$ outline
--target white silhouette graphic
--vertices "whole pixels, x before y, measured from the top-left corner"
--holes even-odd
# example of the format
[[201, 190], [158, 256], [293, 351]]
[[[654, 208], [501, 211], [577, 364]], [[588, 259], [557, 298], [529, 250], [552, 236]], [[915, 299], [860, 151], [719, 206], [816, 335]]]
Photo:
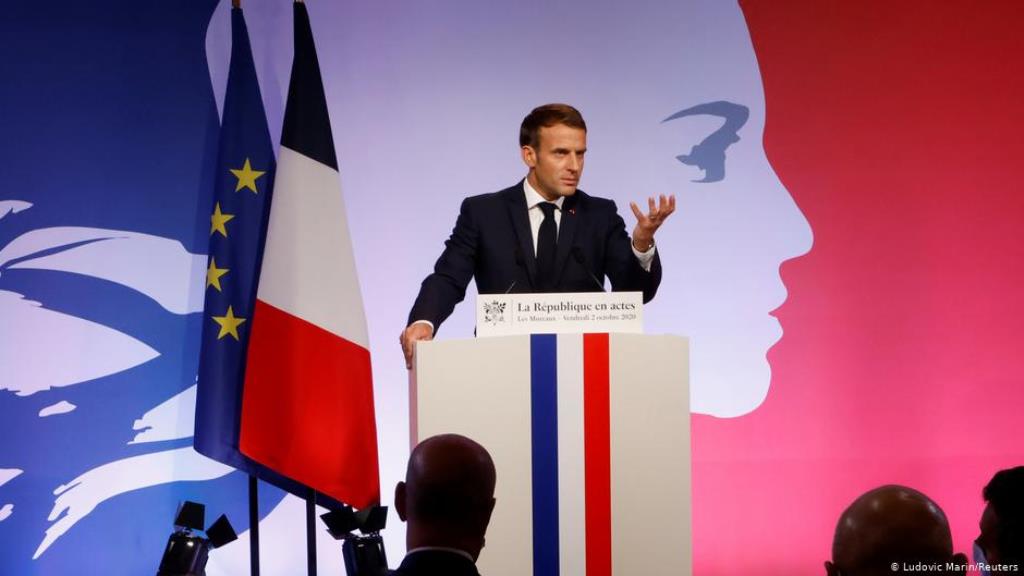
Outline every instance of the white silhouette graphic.
[[148, 234], [115, 230], [79, 227], [55, 227], [30, 231], [18, 237], [0, 250], [0, 275], [3, 269], [35, 269], [71, 272], [103, 279], [123, 285], [148, 296], [168, 311], [178, 315], [201, 311], [203, 306], [203, 285], [193, 280], [202, 276], [207, 263], [206, 254], [190, 254], [179, 241]]
[[[80, 227], [56, 227], [33, 230], [19, 236], [0, 250], [0, 276], [12, 269], [34, 269], [80, 274], [113, 282], [148, 296], [170, 313], [181, 315], [202, 311], [202, 279], [205, 271], [206, 255], [190, 253], [176, 240], [136, 232]], [[0, 342], [0, 390], [9, 390], [22, 397], [42, 391], [76, 385], [131, 369], [159, 357], [159, 352], [127, 334], [95, 322], [52, 310], [15, 292], [0, 290], [0, 315], [8, 326], [31, 326], [33, 330], [3, 332]], [[123, 493], [172, 482], [213, 480], [230, 473], [233, 469], [203, 457], [188, 446], [130, 457], [98, 465], [52, 491], [56, 498], [48, 519], [51, 523], [34, 554], [35, 560], [100, 504]], [[138, 432], [129, 445], [192, 437], [196, 393], [194, 385], [143, 414], [132, 426]], [[39, 410], [39, 417], [49, 417], [74, 411], [77, 406], [63, 400]], [[21, 201], [0, 201], [0, 217], [27, 209], [32, 205]], [[51, 362], [55, 350], [75, 350], [75, 362]], [[0, 473], [0, 487], [23, 471], [3, 469]], [[14, 506], [8, 503], [0, 511], [0, 520], [11, 515]]]
[[147, 412], [139, 419], [134, 422], [133, 429], [140, 431], [129, 444], [137, 444], [170, 440], [191, 437], [194, 425], [194, 411], [196, 400], [197, 386], [193, 385]]
[[[23, 473], [23, 470], [17, 469], [0, 469], [0, 487], [19, 475]], [[4, 520], [12, 514], [14, 506], [10, 502], [0, 507], [0, 521]]]
[[[33, 330], [5, 331], [0, 338], [0, 390], [10, 390], [21, 396], [27, 396], [40, 391], [73, 385], [121, 372], [156, 358], [160, 354], [147, 345], [128, 335], [94, 322], [44, 308], [40, 303], [25, 299], [21, 294], [0, 290], [0, 314], [10, 326], [31, 326]], [[51, 362], [53, 350], [76, 350], [76, 362]]]
[[108, 463], [92, 469], [56, 489], [53, 493], [57, 496], [53, 509], [47, 519], [53, 523], [46, 531], [45, 537], [33, 555], [33, 559], [37, 558], [76, 523], [93, 511], [99, 504], [122, 493], [171, 482], [212, 480], [230, 473], [233, 469], [199, 455], [190, 445], [189, 447], [132, 457]]
[[32, 206], [29, 202], [13, 200], [7, 200], [5, 201], [0, 201], [0, 220], [9, 214], [20, 212]]
[[75, 410], [78, 406], [65, 400], [63, 400], [41, 409], [38, 413], [39, 417], [44, 417], [68, 413]]

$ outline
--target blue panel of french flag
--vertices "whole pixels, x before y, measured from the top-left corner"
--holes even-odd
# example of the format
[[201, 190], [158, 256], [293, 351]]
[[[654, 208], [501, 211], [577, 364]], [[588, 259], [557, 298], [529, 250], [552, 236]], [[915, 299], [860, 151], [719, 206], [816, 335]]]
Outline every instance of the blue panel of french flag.
[[532, 573], [536, 576], [604, 576], [634, 574], [689, 574], [691, 565], [688, 367], [688, 341], [681, 337], [611, 334], [517, 336], [431, 342], [419, 346], [411, 387], [412, 441], [451, 431], [476, 439], [490, 451], [498, 468], [497, 503], [480, 562], [481, 572], [492, 575]]

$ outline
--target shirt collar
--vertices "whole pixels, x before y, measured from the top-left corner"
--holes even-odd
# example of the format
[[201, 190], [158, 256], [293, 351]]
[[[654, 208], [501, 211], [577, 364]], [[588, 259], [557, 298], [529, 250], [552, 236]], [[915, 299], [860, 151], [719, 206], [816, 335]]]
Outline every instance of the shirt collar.
[[470, 554], [463, 550], [455, 548], [434, 546], [424, 546], [422, 547], [418, 547], [411, 550], [407, 551], [407, 555], [409, 555], [420, 552], [429, 551], [441, 551], [456, 554], [464, 557], [475, 564], [475, 562]]
[[[538, 193], [531, 185], [528, 179], [523, 179], [523, 185], [527, 207], [531, 209], [543, 202], [548, 202], [545, 198]], [[560, 211], [565, 200], [565, 196], [559, 196], [555, 201], [550, 203], [554, 204]]]

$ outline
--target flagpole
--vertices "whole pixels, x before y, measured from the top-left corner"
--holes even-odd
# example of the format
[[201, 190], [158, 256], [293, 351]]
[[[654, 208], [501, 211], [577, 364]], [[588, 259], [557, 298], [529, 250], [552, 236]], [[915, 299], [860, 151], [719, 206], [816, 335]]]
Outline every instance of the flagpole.
[[307, 550], [307, 576], [317, 576], [315, 518], [317, 493], [316, 490], [311, 490], [309, 495], [306, 500], [306, 528]]
[[255, 475], [249, 474], [248, 492], [249, 498], [249, 515], [250, 537], [250, 572], [251, 576], [259, 576], [260, 572], [259, 545], [259, 522], [258, 497], [258, 480]]
[[[248, 478], [248, 493], [250, 537], [250, 576], [260, 576], [259, 541], [259, 521], [258, 498], [258, 481], [255, 475], [249, 473]], [[232, 8], [237, 9], [241, 9], [241, 0], [232, 0]]]

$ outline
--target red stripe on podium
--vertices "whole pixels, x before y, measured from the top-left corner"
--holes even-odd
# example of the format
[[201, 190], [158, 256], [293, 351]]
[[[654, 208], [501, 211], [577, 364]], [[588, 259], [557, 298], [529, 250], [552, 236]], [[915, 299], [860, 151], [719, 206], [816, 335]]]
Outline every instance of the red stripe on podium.
[[586, 576], [612, 576], [611, 501], [610, 409], [609, 374], [609, 334], [585, 334], [583, 339], [584, 347], [584, 432], [585, 476]]
[[283, 475], [336, 499], [360, 508], [379, 501], [378, 466], [370, 358], [368, 350], [308, 322], [258, 300], [255, 306], [242, 401], [240, 448], [243, 454]]

